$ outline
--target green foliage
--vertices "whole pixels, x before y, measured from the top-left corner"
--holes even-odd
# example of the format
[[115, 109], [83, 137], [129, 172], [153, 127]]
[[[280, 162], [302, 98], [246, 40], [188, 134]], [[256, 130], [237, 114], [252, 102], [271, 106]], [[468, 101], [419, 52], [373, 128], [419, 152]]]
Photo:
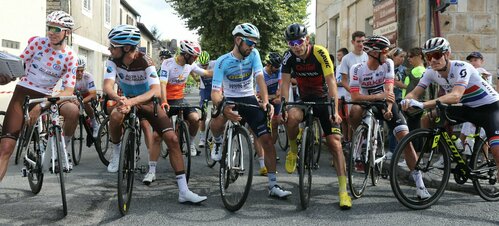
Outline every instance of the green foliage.
[[304, 23], [307, 15], [306, 10], [310, 0], [246, 0], [242, 1], [224, 0], [164, 0], [171, 5], [181, 18], [186, 20], [187, 27], [192, 30], [197, 30], [201, 38], [201, 44], [204, 50], [207, 50], [215, 58], [231, 50], [234, 44], [231, 32], [236, 25], [241, 23], [248, 22], [257, 26], [261, 34], [261, 38], [257, 46], [263, 58], [269, 51], [275, 51], [282, 54], [287, 48], [283, 35], [284, 30], [289, 24], [297, 22]]

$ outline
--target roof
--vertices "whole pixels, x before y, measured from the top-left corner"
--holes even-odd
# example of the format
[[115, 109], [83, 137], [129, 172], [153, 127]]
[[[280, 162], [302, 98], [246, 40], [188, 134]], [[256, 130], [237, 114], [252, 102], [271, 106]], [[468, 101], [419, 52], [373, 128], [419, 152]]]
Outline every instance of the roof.
[[122, 5], [128, 10], [136, 16], [142, 16], [125, 0], [120, 0], [121, 5]]
[[141, 32], [141, 34], [147, 36], [153, 41], [155, 41], [156, 40], [154, 36], [143, 23], [139, 22], [137, 22], [137, 26]]

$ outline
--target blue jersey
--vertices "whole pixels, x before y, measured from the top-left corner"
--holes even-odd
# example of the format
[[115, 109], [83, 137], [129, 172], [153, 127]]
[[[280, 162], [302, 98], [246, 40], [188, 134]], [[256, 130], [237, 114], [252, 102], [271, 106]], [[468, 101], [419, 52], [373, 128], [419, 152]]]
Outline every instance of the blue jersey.
[[218, 58], [215, 65], [212, 86], [213, 90], [221, 91], [223, 86], [224, 97], [241, 97], [254, 96], [254, 77], [263, 71], [260, 55], [257, 49], [253, 49], [250, 55], [241, 60], [234, 57], [232, 53], [228, 53]]
[[[268, 74], [265, 69], [264, 71], [263, 69], [263, 73], [266, 85], [267, 85], [267, 89], [268, 95], [275, 95], [278, 89], [279, 83], [279, 82], [281, 79], [281, 71], [279, 68], [279, 70], [271, 74]], [[258, 85], [258, 83], [256, 87], [258, 93], [260, 89]]]

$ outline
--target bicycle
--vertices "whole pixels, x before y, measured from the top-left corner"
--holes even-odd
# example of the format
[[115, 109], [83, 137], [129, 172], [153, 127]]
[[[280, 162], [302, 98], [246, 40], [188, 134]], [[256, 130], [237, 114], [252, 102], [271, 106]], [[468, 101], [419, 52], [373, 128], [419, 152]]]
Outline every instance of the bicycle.
[[[437, 111], [436, 127], [432, 129], [417, 129], [412, 131], [402, 139], [398, 145], [390, 166], [390, 183], [395, 196], [403, 205], [411, 209], [425, 209], [436, 203], [443, 194], [448, 182], [451, 173], [454, 174], [455, 179], [463, 181], [471, 179], [474, 187], [478, 193], [484, 200], [491, 201], [499, 201], [499, 183], [497, 183], [496, 172], [497, 174], [496, 164], [490, 152], [484, 150], [483, 147], [487, 143], [479, 136], [474, 136], [475, 141], [470, 163], [466, 163], [461, 154], [456, 147], [449, 134], [444, 128], [444, 124], [446, 120], [452, 123], [456, 123], [456, 121], [449, 118], [445, 110], [448, 106], [437, 101], [436, 111]], [[403, 160], [405, 159], [404, 152], [408, 145], [419, 146], [417, 155], [417, 159], [415, 169], [421, 171], [425, 185], [431, 195], [429, 198], [422, 199], [414, 195], [416, 188], [411, 176], [408, 177], [409, 169]], [[442, 167], [435, 165], [441, 155], [443, 158], [443, 163]]]
[[41, 124], [39, 123], [34, 126], [29, 125], [29, 105], [44, 102], [50, 102], [50, 108], [42, 113], [39, 118], [43, 117], [43, 115], [48, 115], [50, 118], [50, 124], [47, 124], [47, 129], [48, 139], [46, 147], [50, 149], [49, 153], [51, 153], [51, 165], [49, 168], [49, 172], [57, 175], [60, 184], [63, 208], [63, 215], [67, 216], [67, 208], [64, 173], [68, 173], [72, 168], [69, 161], [68, 156], [62, 135], [62, 130], [59, 119], [59, 108], [57, 102], [76, 99], [76, 96], [68, 96], [54, 97], [31, 99], [26, 95], [23, 106], [24, 116], [24, 122], [21, 134], [29, 136], [23, 138], [26, 140], [33, 141], [33, 148], [27, 150], [24, 159], [24, 167], [22, 170], [23, 177], [28, 177], [29, 184], [31, 189], [34, 194], [38, 194], [41, 189], [43, 183], [44, 173], [45, 154], [47, 151], [40, 140], [38, 132], [41, 131]]
[[[118, 208], [123, 216], [128, 213], [130, 206], [133, 188], [134, 175], [136, 171], [144, 172], [146, 168], [142, 167], [135, 168], [135, 164], [140, 160], [141, 133], [141, 128], [137, 113], [137, 106], [132, 106], [129, 113], [125, 117], [122, 125], [123, 125], [124, 130], [121, 142], [118, 172]], [[154, 109], [154, 116], [157, 116], [157, 109], [158, 101], [156, 97], [152, 98]]]
[[362, 120], [360, 124], [353, 133], [352, 142], [352, 147], [350, 151], [347, 166], [348, 180], [351, 193], [354, 198], [360, 198], [365, 191], [369, 178], [371, 179], [371, 185], [376, 186], [381, 176], [385, 177], [386, 173], [383, 168], [383, 164], [385, 159], [384, 138], [383, 134], [382, 120], [376, 119], [374, 109], [386, 108], [386, 101], [380, 101], [369, 102], [365, 101], [345, 101], [343, 98], [342, 102], [346, 104], [353, 104], [362, 106], [363, 109], [365, 109]]
[[[225, 126], [223, 137], [224, 137], [221, 148], [222, 152], [222, 156], [220, 161], [219, 178], [219, 185], [222, 201], [226, 209], [232, 212], [239, 210], [244, 204], [248, 196], [252, 182], [253, 172], [253, 144], [251, 143], [250, 132], [245, 128], [243, 123], [239, 122], [232, 122], [229, 119]], [[259, 105], [248, 104], [246, 103], [230, 101], [227, 100], [218, 106], [217, 110], [212, 114], [212, 118], [216, 118], [223, 110], [226, 105], [235, 105], [234, 109], [241, 107], [261, 109]], [[267, 110], [265, 114], [267, 118], [269, 124], [270, 120]], [[270, 108], [268, 104], [267, 109]]]
[[299, 143], [298, 158], [299, 187], [300, 197], [300, 201], [302, 209], [306, 209], [309, 204], [311, 194], [312, 176], [312, 170], [318, 169], [317, 164], [317, 160], [319, 155], [321, 141], [317, 142], [318, 131], [320, 131], [320, 125], [312, 113], [315, 106], [326, 106], [330, 107], [331, 115], [334, 115], [334, 101], [331, 100], [327, 102], [287, 102], [283, 101], [282, 111], [283, 117], [286, 113], [286, 106], [305, 106], [304, 114], [305, 112], [304, 119], [305, 125], [301, 133], [301, 138]]
[[277, 141], [278, 139], [278, 144], [281, 150], [285, 152], [287, 152], [288, 147], [289, 149], [289, 144], [288, 139], [286, 126], [283, 124], [279, 124], [277, 130], [278, 136]]
[[[177, 117], [174, 123], [175, 132], [177, 133], [181, 153], [184, 157], [184, 168], [187, 182], [189, 181], [191, 168], [191, 156], [190, 151], [191, 145], [190, 138], [189, 129], [188, 125], [183, 116], [183, 111], [188, 109], [193, 108], [201, 110], [202, 114], [201, 120], [205, 119], [205, 113], [204, 108], [197, 106], [193, 106], [186, 103], [175, 105], [170, 105], [169, 109], [167, 109], [167, 115], [171, 120], [172, 116], [169, 112], [173, 110], [177, 110]], [[164, 147], [161, 151], [163, 152]]]
[[[105, 94], [104, 97], [99, 99], [99, 103], [101, 104], [101, 111], [97, 111], [97, 105], [92, 105], [96, 111], [99, 112], [98, 114], [101, 119], [97, 136], [94, 140], [95, 147], [98, 154], [99, 158], [104, 165], [107, 167], [112, 156], [112, 151], [108, 151], [110, 144], [110, 140], [108, 131], [109, 127], [109, 120], [107, 109], [107, 104], [108, 98]], [[101, 99], [105, 99], [102, 102]]]
[[[204, 147], [205, 159], [206, 163], [209, 168], [211, 168], [217, 163], [211, 157], [211, 151], [215, 143], [211, 129], [210, 130], [211, 121], [214, 117], [212, 116], [209, 121], [206, 127], [205, 138], [205, 143]], [[207, 115], [208, 109], [208, 100], [203, 101], [203, 108], [206, 115]]]

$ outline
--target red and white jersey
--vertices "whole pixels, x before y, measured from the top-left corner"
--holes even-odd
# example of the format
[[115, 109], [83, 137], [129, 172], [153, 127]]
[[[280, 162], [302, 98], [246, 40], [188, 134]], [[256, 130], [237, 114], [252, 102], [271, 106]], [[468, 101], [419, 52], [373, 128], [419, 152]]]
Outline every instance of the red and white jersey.
[[389, 83], [394, 83], [394, 64], [391, 59], [387, 59], [386, 62], [381, 65], [375, 70], [370, 70], [367, 65], [367, 62], [353, 65], [350, 70], [350, 90], [353, 94], [353, 92], [357, 92], [363, 95], [371, 95], [385, 92], [384, 91], [384, 84]]
[[67, 46], [62, 50], [54, 50], [51, 46], [47, 37], [39, 37], [30, 42], [29, 44], [20, 56], [26, 63], [25, 76], [20, 79], [19, 85], [47, 95], [51, 95], [56, 84], [62, 77], [62, 86], [71, 88], [75, 86], [76, 81], [77, 58], [71, 48]]
[[77, 90], [82, 94], [86, 94], [90, 92], [88, 91], [94, 91], [96, 90], [95, 83], [93, 77], [93, 75], [87, 72], [84, 72], [81, 79], [76, 81], [75, 90]]
[[187, 81], [187, 79], [191, 72], [200, 75], [204, 75], [205, 70], [199, 67], [195, 64], [185, 64], [184, 66], [180, 66], [176, 61], [176, 57], [170, 58], [163, 61], [161, 66], [160, 77], [160, 82], [167, 82], [166, 90], [167, 94], [167, 100], [171, 100], [182, 99], [184, 96], [183, 92]]

